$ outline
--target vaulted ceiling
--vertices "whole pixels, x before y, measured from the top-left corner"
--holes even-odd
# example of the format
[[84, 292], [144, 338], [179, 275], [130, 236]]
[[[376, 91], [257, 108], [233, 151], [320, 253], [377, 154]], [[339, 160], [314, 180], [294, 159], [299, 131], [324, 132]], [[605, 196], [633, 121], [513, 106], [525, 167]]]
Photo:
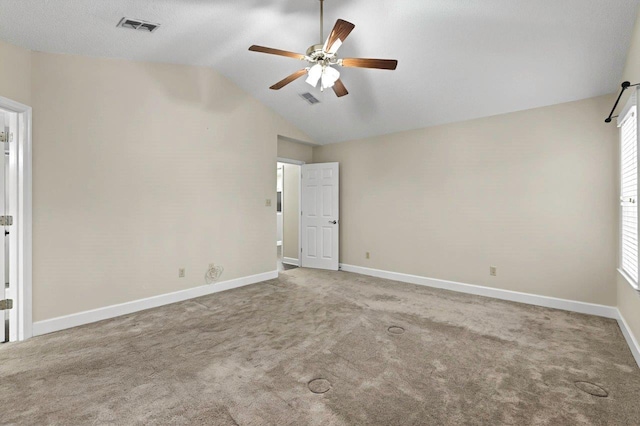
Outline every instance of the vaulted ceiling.
[[[356, 25], [338, 54], [342, 57], [390, 58], [399, 60], [397, 71], [339, 68], [350, 95], [337, 99], [332, 90], [322, 93], [300, 79], [279, 91], [268, 90], [269, 86], [304, 66], [301, 61], [247, 51], [249, 45], [256, 44], [303, 53], [310, 45], [319, 43], [319, 0], [0, 0], [0, 39], [38, 51], [209, 66], [217, 70], [321, 143], [331, 143], [515, 111], [602, 95], [616, 91], [623, 70], [639, 0], [325, 0], [325, 38], [338, 17]], [[123, 16], [161, 23], [161, 27], [152, 34], [115, 27]], [[305, 92], [312, 92], [322, 103], [310, 106], [298, 95]]]

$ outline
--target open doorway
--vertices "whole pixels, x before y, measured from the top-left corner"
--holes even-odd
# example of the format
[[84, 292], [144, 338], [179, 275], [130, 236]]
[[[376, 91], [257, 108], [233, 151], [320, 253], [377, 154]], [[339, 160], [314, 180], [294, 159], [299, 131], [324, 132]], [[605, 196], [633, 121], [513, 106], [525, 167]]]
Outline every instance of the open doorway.
[[277, 158], [277, 238], [277, 270], [282, 271], [297, 267], [313, 268], [339, 271], [339, 166], [338, 162], [305, 164], [301, 161]]
[[14, 325], [15, 319], [12, 313], [15, 289], [10, 274], [11, 266], [12, 242], [10, 236], [10, 224], [7, 218], [12, 218], [9, 214], [12, 200], [10, 188], [11, 176], [11, 152], [10, 147], [17, 123], [17, 114], [0, 109], [0, 147], [2, 151], [0, 162], [0, 232], [4, 239], [0, 245], [0, 275], [4, 278], [0, 292], [0, 312], [2, 316], [2, 329], [0, 329], [0, 343], [9, 342], [11, 331], [15, 329]]
[[277, 166], [277, 195], [276, 199], [277, 241], [278, 271], [282, 271], [295, 268], [299, 266], [300, 241], [299, 229], [300, 223], [300, 192], [301, 166], [302, 162], [284, 159], [278, 159]]
[[0, 275], [5, 279], [0, 287], [0, 316], [3, 320], [0, 335], [0, 342], [23, 340], [32, 336], [31, 263], [32, 250], [31, 245], [31, 211], [32, 207], [31, 184], [31, 108], [6, 98], [0, 97], [0, 147], [2, 147], [2, 158], [0, 162], [0, 231], [5, 239], [0, 245]]

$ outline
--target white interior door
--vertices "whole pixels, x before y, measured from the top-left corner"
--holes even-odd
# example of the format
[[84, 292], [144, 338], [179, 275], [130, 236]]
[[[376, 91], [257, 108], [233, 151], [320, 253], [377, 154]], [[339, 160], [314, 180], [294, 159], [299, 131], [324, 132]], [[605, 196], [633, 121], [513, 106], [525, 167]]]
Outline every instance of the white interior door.
[[[5, 236], [5, 227], [0, 225], [0, 230], [2, 237], [0, 247], [0, 300], [4, 300], [11, 297], [9, 289], [6, 265], [5, 259], [8, 252], [6, 249], [6, 244], [8, 240]], [[6, 208], [6, 186], [5, 165], [6, 159], [5, 151], [7, 144], [3, 142], [0, 142], [0, 208], [0, 216], [4, 216]], [[0, 310], [0, 317], [1, 321], [0, 328], [0, 342], [8, 341], [10, 337], [6, 334], [5, 327], [5, 323], [9, 318], [10, 313], [9, 310]], [[0, 131], [5, 138], [9, 134], [10, 118], [9, 114], [0, 109]]]
[[301, 248], [300, 261], [302, 267], [337, 270], [339, 265], [339, 163], [319, 163], [315, 164], [302, 165], [301, 172]]

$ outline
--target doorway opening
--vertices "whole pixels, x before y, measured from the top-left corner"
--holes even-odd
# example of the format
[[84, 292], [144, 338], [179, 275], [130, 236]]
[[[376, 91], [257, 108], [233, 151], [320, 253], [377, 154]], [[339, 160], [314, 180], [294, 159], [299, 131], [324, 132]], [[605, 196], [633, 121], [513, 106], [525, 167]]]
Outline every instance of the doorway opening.
[[32, 263], [32, 249], [31, 228], [32, 224], [31, 125], [31, 107], [0, 96], [0, 147], [2, 147], [2, 159], [0, 159], [0, 231], [5, 239], [0, 245], [0, 276], [4, 277], [4, 281], [0, 288], [0, 317], [3, 321], [0, 333], [0, 342], [12, 342], [26, 339], [32, 336], [32, 298], [31, 285]]
[[10, 179], [11, 155], [10, 144], [17, 122], [17, 114], [0, 109], [0, 147], [2, 150], [0, 161], [0, 230], [3, 240], [0, 244], [0, 276], [4, 277], [3, 288], [0, 292], [1, 308], [3, 328], [0, 332], [0, 343], [8, 342], [10, 337], [13, 322], [15, 321], [11, 314], [15, 291], [10, 275], [11, 266], [12, 242], [10, 238], [9, 214], [11, 203]]
[[340, 228], [339, 211], [339, 162], [306, 164], [301, 161], [277, 158], [277, 243], [277, 268], [278, 272], [295, 267], [313, 268], [339, 271], [339, 232]]
[[277, 167], [276, 219], [277, 221], [277, 268], [279, 272], [299, 267], [300, 239], [299, 231], [300, 227], [300, 191], [301, 169], [302, 162], [288, 159], [278, 158]]

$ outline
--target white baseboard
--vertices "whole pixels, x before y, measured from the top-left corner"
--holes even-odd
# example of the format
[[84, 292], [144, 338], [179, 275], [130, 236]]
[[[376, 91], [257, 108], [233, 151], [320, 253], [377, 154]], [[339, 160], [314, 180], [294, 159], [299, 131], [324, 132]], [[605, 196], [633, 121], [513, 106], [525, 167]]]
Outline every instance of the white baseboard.
[[286, 264], [291, 265], [299, 266], [299, 260], [294, 258], [283, 257], [282, 263]]
[[640, 367], [640, 345], [628, 326], [624, 318], [616, 307], [556, 298], [481, 286], [424, 277], [345, 264], [340, 264], [341, 271], [350, 272], [403, 282], [477, 295], [528, 304], [558, 309], [616, 319], [626, 341], [638, 366]]
[[228, 290], [264, 281], [278, 278], [278, 270], [268, 272], [197, 287], [128, 302], [54, 318], [33, 323], [33, 336], [45, 334], [69, 328], [91, 323], [173, 303]]
[[618, 309], [618, 316], [617, 318], [618, 324], [635, 360], [640, 368], [640, 345], [631, 331], [623, 316]]
[[616, 319], [620, 318], [616, 307], [589, 303], [513, 291], [450, 281], [375, 269], [345, 264], [341, 264], [341, 270], [371, 276], [403, 282], [482, 296], [528, 304], [552, 308]]
[[[341, 271], [350, 272], [414, 284], [523, 303], [616, 319], [636, 362], [640, 368], [640, 345], [630, 330], [624, 318], [616, 307], [556, 298], [468, 284], [424, 277], [345, 264], [340, 264]], [[86, 324], [129, 314], [148, 309], [249, 285], [279, 277], [277, 270], [254, 275], [151, 297], [50, 319], [33, 323], [33, 337]], [[284, 258], [283, 263], [298, 265], [298, 259]]]

